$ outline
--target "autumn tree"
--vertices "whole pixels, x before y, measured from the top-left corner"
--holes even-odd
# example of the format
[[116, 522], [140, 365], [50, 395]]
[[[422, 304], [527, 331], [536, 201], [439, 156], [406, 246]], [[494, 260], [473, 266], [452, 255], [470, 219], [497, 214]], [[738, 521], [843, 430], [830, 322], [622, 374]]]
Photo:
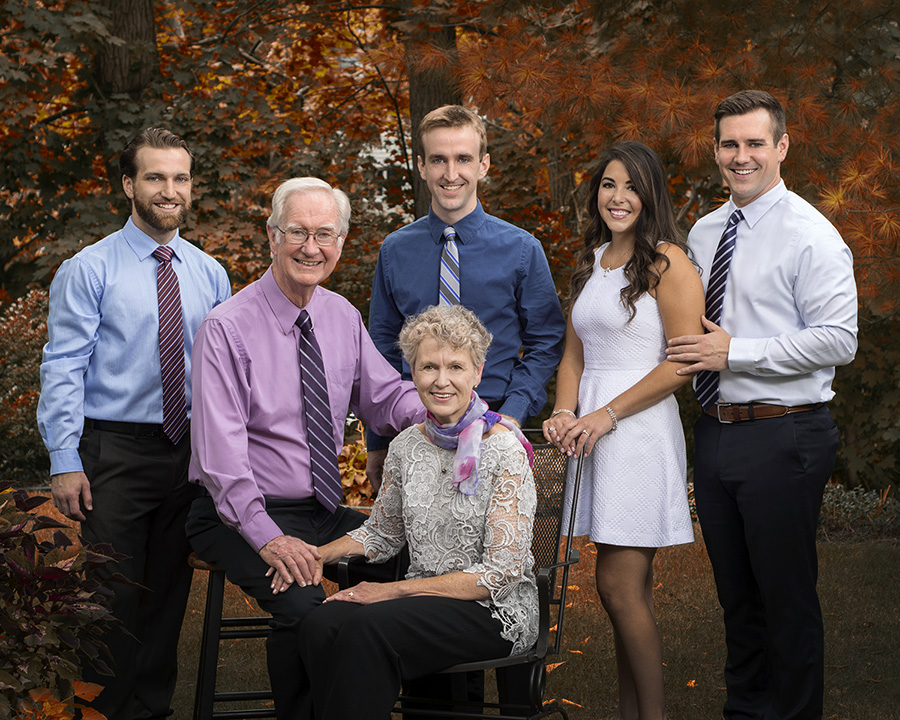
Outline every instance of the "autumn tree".
[[726, 197], [712, 157], [712, 112], [719, 100], [743, 87], [769, 89], [787, 109], [791, 147], [783, 171], [787, 184], [829, 215], [855, 254], [865, 352], [876, 354], [840, 373], [855, 390], [840, 393], [834, 408], [846, 414], [846, 433], [866, 440], [844, 464], [863, 476], [875, 467], [881, 483], [898, 478], [900, 400], [883, 368], [899, 366], [900, 235], [898, 170], [900, 99], [900, 31], [897, 0], [836, 3], [818, 0], [698, 3], [691, 0], [636, 0], [618, 4], [589, 0], [462, 0], [452, 3], [418, 0], [301, 3], [284, 0], [41, 0], [2, 0], [6, 29], [0, 32], [0, 91], [5, 121], [0, 130], [0, 283], [17, 296], [28, 282], [44, 282], [63, 258], [121, 225], [127, 211], [111, 162], [125, 142], [144, 126], [161, 123], [185, 135], [198, 156], [197, 207], [184, 234], [220, 255], [239, 286], [257, 276], [268, 263], [262, 229], [270, 194], [279, 181], [292, 175], [317, 174], [349, 191], [354, 207], [354, 227], [331, 285], [349, 296], [364, 313], [378, 244], [386, 233], [426, 210], [427, 198], [417, 186], [412, 128], [432, 106], [460, 100], [478, 110], [488, 121], [492, 168], [480, 194], [488, 210], [533, 232], [544, 242], [559, 289], [564, 290], [584, 224], [586, 181], [603, 149], [619, 139], [638, 139], [657, 149], [667, 167], [680, 218], [686, 227]]
[[5, 159], [0, 172], [0, 246], [3, 252], [0, 280], [9, 294], [17, 295], [30, 280], [44, 282], [59, 263], [78, 249], [121, 226], [128, 211], [114, 162], [123, 145], [142, 128], [156, 123], [173, 129], [187, 138], [198, 159], [194, 212], [184, 233], [222, 257], [239, 285], [255, 278], [268, 263], [263, 226], [271, 193], [281, 180], [297, 175], [316, 175], [336, 183], [354, 196], [354, 227], [336, 283], [363, 303], [367, 294], [366, 281], [357, 279], [359, 263], [371, 264], [379, 237], [403, 221], [410, 160], [400, 151], [407, 92], [391, 59], [373, 60], [385, 30], [381, 11], [354, 10], [323, 3], [308, 6], [281, 2], [228, 2], [217, 0], [90, 2], [83, 0], [6, 0], [7, 29], [0, 37], [0, 92], [6, 121], [0, 131], [0, 151]]

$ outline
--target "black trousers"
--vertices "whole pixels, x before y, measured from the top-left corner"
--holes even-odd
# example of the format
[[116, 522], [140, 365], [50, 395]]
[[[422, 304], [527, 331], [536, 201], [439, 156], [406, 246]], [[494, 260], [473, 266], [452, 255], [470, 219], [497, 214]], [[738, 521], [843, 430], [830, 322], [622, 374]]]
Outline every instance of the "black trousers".
[[[207, 494], [193, 502], [187, 524], [187, 534], [194, 549], [201, 558], [224, 570], [228, 579], [257, 600], [261, 608], [272, 615], [271, 625], [272, 631], [267, 640], [267, 662], [278, 720], [306, 720], [311, 717], [309, 690], [299, 652], [301, 641], [300, 625], [307, 614], [322, 603], [326, 595], [321, 585], [302, 588], [295, 583], [285, 592], [273, 596], [266, 572], [269, 567], [239, 533], [225, 526], [218, 517], [212, 499]], [[332, 515], [315, 500], [281, 501], [268, 500], [267, 512], [284, 534], [297, 537], [313, 545], [321, 545], [340, 537], [361, 524], [367, 516], [341, 507]]]
[[[512, 644], [501, 638], [502, 623], [492, 617], [490, 610], [473, 601], [433, 597], [411, 597], [364, 605], [346, 602], [328, 603], [309, 613], [302, 625], [300, 650], [311, 695], [315, 720], [386, 720], [400, 691], [401, 680], [420, 677], [457, 663], [505, 656], [511, 652]], [[352, 690], [348, 691], [347, 682], [348, 672], [353, 676]]]
[[727, 425], [703, 414], [695, 427], [696, 447], [694, 477], [697, 509], [724, 614], [727, 649], [725, 676], [728, 697], [723, 711], [727, 720], [820, 720], [823, 710], [824, 678], [824, 647], [822, 615], [816, 590], [817, 576], [816, 531], [824, 487], [831, 474], [838, 443], [838, 432], [826, 407], [817, 410]]
[[95, 571], [98, 578], [105, 582], [116, 571], [144, 588], [111, 582], [106, 585], [112, 592], [112, 611], [127, 632], [111, 631], [102, 638], [111, 653], [114, 676], [102, 675], [86, 662], [82, 670], [85, 679], [105, 687], [92, 706], [112, 720], [139, 720], [168, 717], [177, 673], [177, 645], [191, 584], [192, 569], [186, 564], [190, 549], [184, 528], [188, 510], [197, 489], [186, 481], [190, 453], [189, 432], [175, 446], [165, 437], [143, 437], [85, 427], [79, 451], [91, 488], [93, 507], [80, 527], [83, 536], [89, 543], [110, 543], [115, 550], [130, 557]]

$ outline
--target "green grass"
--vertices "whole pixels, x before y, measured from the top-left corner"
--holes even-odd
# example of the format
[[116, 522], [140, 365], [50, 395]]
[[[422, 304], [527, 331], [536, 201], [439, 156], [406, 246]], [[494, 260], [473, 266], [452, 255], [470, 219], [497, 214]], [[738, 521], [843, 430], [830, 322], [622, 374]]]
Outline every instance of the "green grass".
[[[825, 617], [826, 645], [825, 720], [893, 720], [900, 709], [900, 655], [895, 648], [900, 630], [900, 543], [893, 540], [853, 542], [824, 542], [819, 544], [820, 572], [819, 590]], [[722, 668], [724, 663], [724, 635], [714, 585], [702, 538], [692, 545], [661, 549], [657, 559], [655, 595], [660, 628], [663, 636], [668, 710], [671, 720], [719, 719], [725, 696]], [[559, 664], [549, 674], [546, 696], [564, 700], [573, 719], [612, 720], [616, 718], [615, 665], [610, 627], [593, 586], [594, 546], [580, 542], [582, 561], [570, 578], [570, 606], [567, 611], [562, 652], [548, 661]], [[189, 718], [191, 714], [206, 578], [205, 573], [197, 573], [181, 641], [179, 681], [174, 702], [175, 718]], [[263, 641], [235, 641], [220, 656], [220, 689], [257, 689], [267, 683]], [[226, 614], [257, 614], [255, 607], [238, 591], [229, 587], [226, 596]], [[348, 669], [348, 689], [353, 689], [352, 670]]]

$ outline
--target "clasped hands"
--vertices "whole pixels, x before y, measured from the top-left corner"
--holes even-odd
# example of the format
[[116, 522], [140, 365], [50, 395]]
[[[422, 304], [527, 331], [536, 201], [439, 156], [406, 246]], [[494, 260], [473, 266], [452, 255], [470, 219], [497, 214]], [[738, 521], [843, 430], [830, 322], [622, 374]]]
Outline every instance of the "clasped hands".
[[[266, 573], [266, 577], [270, 577], [272, 593], [277, 594], [286, 591], [294, 582], [301, 587], [320, 584], [323, 574], [323, 559], [318, 548], [292, 536], [282, 535], [275, 538], [260, 549], [260, 557], [270, 566]], [[342, 590], [326, 598], [324, 602], [337, 601], [345, 601], [367, 604], [389, 599], [398, 595], [397, 583], [377, 583], [363, 582], [348, 589]]]
[[570, 412], [562, 411], [542, 423], [544, 437], [561, 451], [570, 456], [578, 454], [583, 450], [586, 456], [590, 454], [597, 439], [601, 437], [612, 429], [612, 418], [604, 408], [577, 419]]
[[265, 575], [272, 578], [271, 586], [273, 594], [284, 592], [294, 581], [301, 587], [320, 584], [323, 571], [323, 562], [317, 547], [309, 544], [296, 537], [285, 535], [281, 535], [270, 541], [259, 550], [259, 556], [270, 566]]

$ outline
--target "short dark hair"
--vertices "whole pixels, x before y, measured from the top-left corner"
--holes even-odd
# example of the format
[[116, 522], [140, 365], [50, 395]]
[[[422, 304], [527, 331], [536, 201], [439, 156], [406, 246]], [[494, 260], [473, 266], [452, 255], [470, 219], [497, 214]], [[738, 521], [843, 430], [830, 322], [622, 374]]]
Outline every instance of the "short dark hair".
[[772, 123], [774, 141], [776, 145], [786, 132], [786, 125], [785, 112], [780, 102], [774, 96], [767, 92], [758, 90], [745, 90], [734, 94], [723, 100], [718, 105], [714, 114], [715, 122], [714, 132], [716, 144], [718, 144], [720, 137], [720, 120], [724, 117], [743, 115], [759, 109], [764, 109], [769, 113]]
[[479, 138], [479, 161], [487, 153], [487, 141], [485, 125], [481, 118], [470, 110], [460, 105], [445, 105], [429, 112], [420, 122], [417, 131], [417, 138], [420, 151], [424, 153], [423, 136], [434, 129], [441, 128], [472, 127], [476, 132]]
[[194, 156], [185, 140], [179, 136], [163, 128], [151, 127], [144, 130], [128, 143], [123, 150], [119, 159], [119, 167], [122, 175], [134, 179], [137, 173], [136, 158], [138, 151], [145, 146], [157, 149], [180, 148], [186, 151], [190, 158], [190, 173], [193, 178], [195, 163]]

